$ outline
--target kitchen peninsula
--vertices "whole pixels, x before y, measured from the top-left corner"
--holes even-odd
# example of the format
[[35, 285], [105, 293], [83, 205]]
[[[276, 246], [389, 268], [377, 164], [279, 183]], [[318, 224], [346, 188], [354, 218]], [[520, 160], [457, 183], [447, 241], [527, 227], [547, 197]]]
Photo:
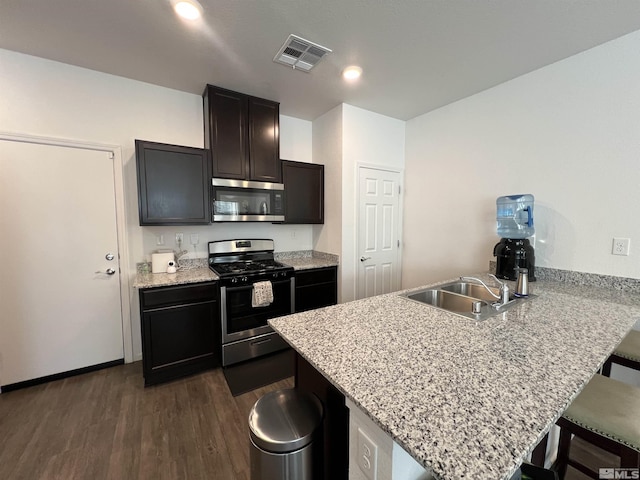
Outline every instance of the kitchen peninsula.
[[[631, 290], [573, 284], [563, 281], [541, 280], [531, 285], [536, 297], [520, 303], [508, 311], [481, 322], [475, 322], [407, 299], [396, 292], [271, 320], [270, 324], [305, 359], [390, 437], [438, 480], [457, 480], [465, 478], [494, 480], [509, 479], [634, 324], [640, 317], [640, 297], [636, 280]], [[489, 277], [478, 275], [490, 283]]]

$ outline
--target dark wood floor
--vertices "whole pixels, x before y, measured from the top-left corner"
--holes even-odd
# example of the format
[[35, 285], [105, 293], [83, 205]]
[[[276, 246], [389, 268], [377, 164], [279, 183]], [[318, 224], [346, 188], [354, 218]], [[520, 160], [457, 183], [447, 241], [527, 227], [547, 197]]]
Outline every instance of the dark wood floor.
[[293, 386], [293, 378], [287, 379], [236, 397], [230, 393], [221, 370], [214, 370], [158, 386], [144, 388], [140, 361], [0, 395], [0, 479], [62, 479], [67, 480], [130, 479], [249, 480], [249, 446], [247, 421], [248, 413], [257, 399], [269, 391]]
[[[144, 388], [140, 361], [0, 395], [0, 479], [18, 480], [55, 479], [73, 480], [126, 479], [250, 480], [247, 416], [256, 399], [269, 391], [293, 386], [293, 378], [287, 379], [236, 397], [231, 395], [220, 369], [157, 386]], [[595, 468], [617, 466], [615, 457], [574, 439], [571, 456]], [[565, 480], [585, 480], [589, 478], [570, 467]]]
[[[599, 468], [614, 467], [619, 467], [619, 458], [584, 441], [574, 436], [571, 446], [570, 457], [587, 466], [597, 473]], [[590, 480], [590, 477], [569, 466], [564, 480]]]

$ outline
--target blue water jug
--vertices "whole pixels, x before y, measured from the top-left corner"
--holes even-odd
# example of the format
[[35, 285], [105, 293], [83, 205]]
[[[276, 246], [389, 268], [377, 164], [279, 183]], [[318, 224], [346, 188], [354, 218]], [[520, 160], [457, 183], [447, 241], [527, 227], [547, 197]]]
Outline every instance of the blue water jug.
[[501, 238], [519, 239], [523, 239], [534, 235], [535, 231], [533, 219], [534, 196], [530, 194], [518, 194], [498, 197], [496, 201], [497, 209], [497, 233]]

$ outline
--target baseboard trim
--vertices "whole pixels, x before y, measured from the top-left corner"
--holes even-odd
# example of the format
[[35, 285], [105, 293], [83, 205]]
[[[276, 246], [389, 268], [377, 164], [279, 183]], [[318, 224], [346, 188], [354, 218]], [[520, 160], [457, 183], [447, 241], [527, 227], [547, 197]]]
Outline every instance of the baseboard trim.
[[124, 364], [124, 358], [112, 361], [73, 370], [24, 381], [6, 385], [0, 386], [0, 393], [5, 393], [49, 382], [83, 374]]

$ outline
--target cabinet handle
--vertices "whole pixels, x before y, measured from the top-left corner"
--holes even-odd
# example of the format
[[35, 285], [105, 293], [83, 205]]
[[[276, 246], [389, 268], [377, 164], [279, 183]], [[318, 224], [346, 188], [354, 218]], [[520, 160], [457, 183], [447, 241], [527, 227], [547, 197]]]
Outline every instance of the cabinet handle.
[[268, 339], [264, 339], [256, 341], [251, 342], [251, 346], [255, 346], [269, 342], [273, 339], [269, 338], [266, 338]]

